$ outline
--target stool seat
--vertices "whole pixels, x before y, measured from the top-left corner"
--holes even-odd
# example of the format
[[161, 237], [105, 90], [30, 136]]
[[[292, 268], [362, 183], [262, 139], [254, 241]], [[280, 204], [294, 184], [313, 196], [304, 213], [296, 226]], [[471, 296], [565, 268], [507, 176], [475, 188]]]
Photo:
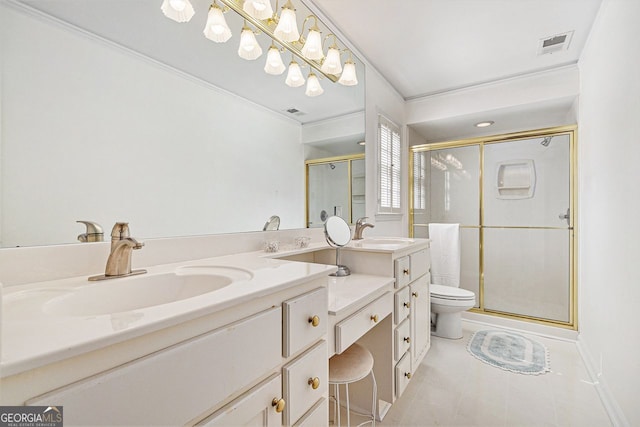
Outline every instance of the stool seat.
[[347, 423], [347, 427], [350, 427], [349, 384], [359, 381], [370, 375], [372, 383], [372, 407], [370, 416], [370, 420], [360, 424], [361, 425], [370, 422], [375, 427], [375, 423], [377, 399], [377, 386], [373, 369], [374, 363], [374, 359], [370, 351], [361, 345], [354, 343], [342, 353], [334, 356], [329, 359], [329, 384], [335, 386], [335, 409], [334, 413], [337, 419], [337, 426], [341, 426], [340, 421], [340, 393], [339, 386], [343, 385], [345, 389]]
[[358, 381], [366, 377], [372, 370], [374, 363], [373, 355], [367, 349], [358, 344], [353, 344], [341, 354], [332, 356], [329, 361], [329, 383], [336, 384], [344, 384]]

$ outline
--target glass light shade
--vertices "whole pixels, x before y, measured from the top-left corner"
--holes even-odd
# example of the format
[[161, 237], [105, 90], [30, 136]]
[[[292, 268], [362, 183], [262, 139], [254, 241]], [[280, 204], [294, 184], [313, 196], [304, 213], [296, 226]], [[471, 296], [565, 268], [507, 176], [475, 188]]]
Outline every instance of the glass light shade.
[[348, 86], [353, 86], [358, 84], [356, 73], [355, 63], [349, 61], [344, 64], [344, 69], [338, 82], [343, 85]]
[[275, 36], [280, 39], [287, 42], [291, 42], [299, 40], [300, 36], [297, 25], [296, 16], [295, 11], [291, 8], [284, 7], [282, 11], [279, 20], [278, 24], [274, 32]]
[[261, 20], [270, 19], [273, 15], [273, 10], [271, 5], [270, 0], [245, 0], [243, 6], [243, 10], [247, 13], [254, 18]]
[[303, 47], [302, 48], [302, 54], [307, 58], [313, 60], [321, 60], [324, 56], [322, 49], [322, 41], [320, 32], [312, 28], [309, 32]]
[[314, 73], [310, 73], [307, 80], [307, 85], [305, 93], [308, 96], [312, 97], [320, 95], [324, 92], [317, 77]]
[[340, 53], [338, 49], [334, 47], [329, 47], [326, 58], [323, 63], [321, 67], [322, 71], [327, 74], [338, 75], [342, 72], [342, 68], [340, 60]]
[[238, 54], [241, 58], [249, 60], [254, 60], [261, 56], [262, 50], [255, 37], [255, 35], [250, 28], [245, 27], [242, 31], [241, 36], [240, 45], [238, 50]]
[[177, 22], [187, 22], [193, 17], [195, 13], [194, 9], [189, 0], [164, 0], [161, 6], [161, 10], [165, 16]]
[[266, 73], [274, 75], [279, 75], [283, 73], [286, 68], [283, 62], [278, 48], [272, 45], [268, 51], [266, 63], [264, 69]]
[[203, 32], [206, 38], [219, 43], [226, 42], [232, 35], [231, 31], [227, 24], [222, 11], [219, 6], [213, 5], [209, 10], [206, 24]]
[[288, 71], [287, 77], [285, 81], [286, 84], [291, 87], [299, 87], [305, 84], [305, 80], [303, 76], [299, 65], [294, 61], [292, 61], [289, 66]]

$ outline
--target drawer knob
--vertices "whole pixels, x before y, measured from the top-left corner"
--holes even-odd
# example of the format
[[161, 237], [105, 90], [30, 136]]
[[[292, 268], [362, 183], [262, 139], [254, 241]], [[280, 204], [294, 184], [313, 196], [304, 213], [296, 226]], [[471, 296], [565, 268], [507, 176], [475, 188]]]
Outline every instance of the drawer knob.
[[272, 401], [272, 405], [275, 409], [276, 412], [279, 413], [283, 412], [285, 407], [285, 400], [281, 398], [280, 399], [276, 398], [275, 397]]
[[410, 273], [409, 269], [404, 269], [403, 271], [404, 275], [409, 275]]
[[406, 379], [411, 379], [411, 375], [412, 376], [410, 372], [407, 372], [403, 375], [406, 375], [404, 376], [408, 378]]
[[410, 337], [405, 337], [404, 340], [405, 342], [410, 343]]
[[316, 327], [319, 325], [320, 321], [320, 320], [319, 316], [315, 315], [314, 316], [309, 318], [308, 320], [310, 324], [314, 327]]
[[314, 390], [319, 388], [320, 382], [320, 381], [318, 377], [313, 377], [315, 378], [309, 378], [308, 383]]
[[409, 308], [410, 308], [410, 302], [407, 302], [403, 303], [404, 307]]
[[376, 314], [373, 315], [369, 318], [375, 323], [379, 322], [378, 321], [378, 315]]
[[418, 292], [413, 292], [412, 295], [413, 297], [418, 298], [419, 295]]

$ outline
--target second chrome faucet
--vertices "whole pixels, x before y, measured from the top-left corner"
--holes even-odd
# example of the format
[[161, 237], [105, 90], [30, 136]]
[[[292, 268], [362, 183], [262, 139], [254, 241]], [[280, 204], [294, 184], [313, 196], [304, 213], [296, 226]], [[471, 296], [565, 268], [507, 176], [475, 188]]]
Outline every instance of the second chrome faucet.
[[129, 230], [128, 223], [123, 222], [117, 222], [114, 226], [111, 233], [111, 251], [106, 266], [104, 275], [88, 277], [90, 281], [102, 280], [128, 276], [146, 273], [146, 270], [131, 270], [131, 264], [132, 250], [136, 250], [143, 247], [144, 243], [138, 241], [129, 235]]
[[357, 219], [355, 227], [354, 235], [353, 240], [359, 240], [363, 239], [362, 234], [365, 228], [374, 228], [374, 225], [369, 223], [365, 222], [368, 218], [369, 217], [362, 217], [358, 219]]

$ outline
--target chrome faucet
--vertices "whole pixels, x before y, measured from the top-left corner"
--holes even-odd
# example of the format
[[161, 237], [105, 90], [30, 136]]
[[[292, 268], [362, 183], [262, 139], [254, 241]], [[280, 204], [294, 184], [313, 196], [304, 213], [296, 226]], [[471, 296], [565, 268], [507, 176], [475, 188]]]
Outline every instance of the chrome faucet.
[[129, 236], [129, 232], [128, 223], [119, 222], [114, 225], [111, 234], [111, 251], [106, 265], [105, 274], [103, 275], [89, 277], [90, 281], [101, 280], [134, 275], [146, 273], [146, 270], [131, 270], [131, 262], [132, 250], [136, 250], [142, 248], [145, 244]]
[[369, 227], [374, 229], [374, 225], [363, 221], [369, 218], [367, 217], [362, 217], [358, 219], [357, 218], [354, 234], [353, 240], [359, 240], [363, 239], [362, 234], [365, 228]]

